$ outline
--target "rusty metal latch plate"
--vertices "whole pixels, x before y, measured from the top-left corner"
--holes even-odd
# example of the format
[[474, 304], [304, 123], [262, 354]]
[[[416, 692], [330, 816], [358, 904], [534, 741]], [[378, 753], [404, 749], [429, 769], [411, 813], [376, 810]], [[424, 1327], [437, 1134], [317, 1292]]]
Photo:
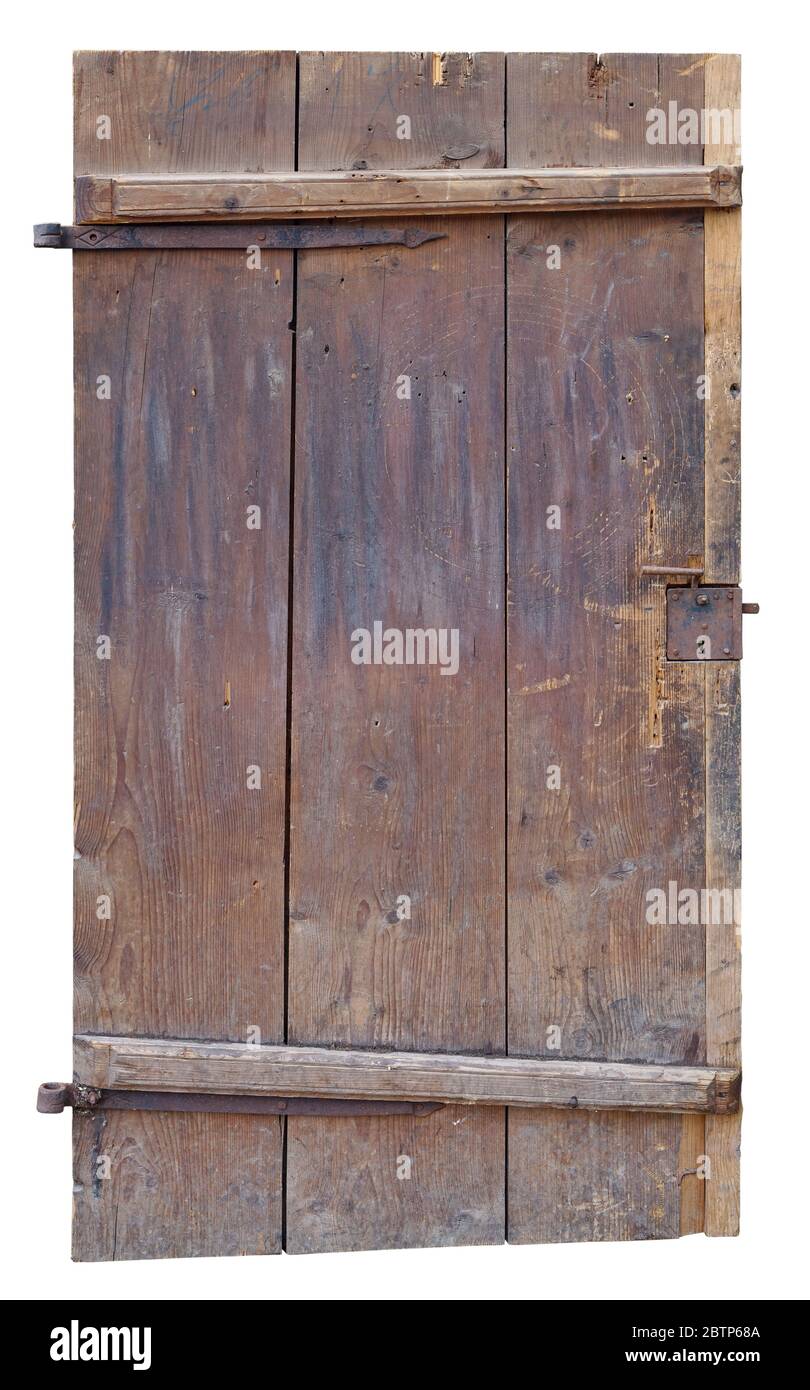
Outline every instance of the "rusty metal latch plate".
[[740, 660], [742, 656], [742, 622], [743, 608], [741, 587], [732, 585], [705, 585], [693, 584], [689, 586], [674, 586], [667, 589], [666, 599], [667, 629], [666, 655], [669, 660], [682, 661], [719, 661]]

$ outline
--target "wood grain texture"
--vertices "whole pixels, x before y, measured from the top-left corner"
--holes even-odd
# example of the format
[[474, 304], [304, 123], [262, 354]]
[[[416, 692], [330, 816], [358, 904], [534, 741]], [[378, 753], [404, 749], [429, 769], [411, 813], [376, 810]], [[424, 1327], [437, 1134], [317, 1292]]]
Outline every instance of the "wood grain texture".
[[[447, 238], [410, 252], [300, 253], [298, 283], [290, 905], [289, 1041], [303, 1043], [494, 1053], [504, 1049], [503, 1012], [503, 361], [502, 222], [467, 219], [434, 224]], [[459, 629], [460, 663], [457, 675], [443, 678], [437, 666], [357, 666], [350, 661], [350, 633], [377, 620], [394, 627]], [[296, 1142], [298, 1121], [289, 1121], [288, 1182], [294, 1192], [322, 1191], [321, 1153], [348, 1172], [375, 1163], [374, 1145], [389, 1144], [389, 1125], [333, 1135], [324, 1121], [306, 1148]], [[482, 1188], [502, 1193], [485, 1229], [502, 1240], [503, 1113], [481, 1117]], [[356, 1248], [387, 1245], [402, 1228], [398, 1198], [390, 1193], [390, 1211], [356, 1209]], [[451, 1192], [461, 1212], [469, 1203], [467, 1173], [447, 1168], [431, 1242], [445, 1244], [457, 1230]], [[353, 125], [360, 139], [380, 101], [384, 80], [366, 76], [353, 87]], [[305, 169], [321, 162], [319, 114], [301, 101], [299, 163]], [[288, 1244], [296, 1247], [301, 1206], [288, 1219]], [[397, 898], [411, 897], [411, 919], [397, 920]], [[411, 399], [397, 397], [397, 378], [410, 377]], [[324, 1237], [333, 1218], [322, 1210]]]
[[[283, 883], [288, 521], [291, 371], [292, 258], [282, 250], [253, 272], [237, 251], [167, 251], [75, 258], [76, 500], [76, 1029], [243, 1039], [253, 1027], [268, 1041], [283, 1038]], [[240, 167], [246, 172], [289, 163], [294, 146], [294, 68], [262, 95], [262, 79], [286, 67], [266, 54], [250, 68], [242, 55], [77, 55], [76, 170], [153, 169]], [[126, 1118], [127, 1143], [149, 1172], [149, 1202], [138, 1182], [113, 1183], [119, 1222], [132, 1232], [124, 1246], [142, 1257], [198, 1249], [197, 1236], [149, 1215], [181, 1204], [192, 1173], [205, 1182], [180, 1115], [147, 1119]], [[101, 1258], [110, 1248], [106, 1199], [96, 1194], [76, 1207], [76, 1247], [82, 1258]], [[226, 1121], [205, 1117], [206, 1162], [215, 1172], [233, 1169]], [[257, 1253], [280, 1245], [280, 1205], [267, 1195], [249, 1247]], [[256, 1211], [251, 1185], [233, 1181], [230, 1223], [240, 1245]], [[93, 1193], [85, 1133], [76, 1119], [76, 1181]], [[280, 1173], [281, 1141], [277, 1125], [255, 1139], [269, 1166]], [[97, 141], [93, 115], [111, 114], [113, 139]], [[247, 529], [247, 506], [262, 507], [263, 529]], [[212, 1237], [205, 1253], [232, 1249], [231, 1237]], [[248, 789], [247, 768], [261, 766], [261, 789]], [[236, 1136], [247, 1142], [253, 1120], [241, 1119]], [[109, 377], [109, 399], [98, 398], [99, 377]], [[97, 657], [101, 636], [109, 637], [109, 660]], [[101, 897], [109, 898], [110, 918], [97, 915]], [[285, 127], [277, 102], [291, 103]]]
[[76, 216], [81, 223], [157, 220], [355, 217], [361, 215], [411, 216], [515, 212], [536, 209], [574, 211], [615, 206], [643, 208], [735, 206], [741, 202], [740, 170], [719, 165], [644, 171], [627, 168], [596, 170], [547, 170], [522, 167], [497, 174], [487, 170], [433, 171], [410, 176], [400, 171], [266, 175], [248, 180], [230, 175], [220, 177], [81, 179], [76, 180]]
[[[734, 890], [740, 887], [741, 834], [740, 701], [740, 672], [739, 663], [719, 663], [706, 672], [706, 730], [707, 754], [706, 803], [707, 832], [706, 881], [708, 888]], [[707, 1023], [707, 1059], [726, 1065], [741, 1066], [741, 946], [740, 923], [714, 924], [707, 928], [706, 957]], [[708, 1235], [735, 1235], [739, 1233], [741, 1113], [722, 1117], [706, 1117], [705, 1153], [711, 1166], [709, 1180], [705, 1183], [706, 1231]]]
[[281, 1191], [282, 1119], [232, 1115], [107, 1112], [74, 1115], [74, 1191], [73, 1258], [81, 1262], [280, 1253]]
[[646, 1240], [678, 1237], [681, 1233], [680, 1143], [682, 1128], [690, 1119], [622, 1113], [587, 1114], [544, 1111], [522, 1112], [516, 1124], [514, 1111], [510, 1111], [509, 1142], [509, 1243]]
[[503, 1132], [503, 1111], [451, 1106], [424, 1118], [396, 1117], [332, 1121], [289, 1119], [286, 1249], [290, 1254], [368, 1249], [370, 1231], [376, 1248], [494, 1244], [502, 1242], [504, 1226], [503, 1164], [493, 1163], [493, 1133]]
[[[710, 583], [739, 583], [740, 574], [740, 464], [741, 354], [741, 211], [714, 209], [705, 213], [705, 313], [707, 394], [705, 402], [706, 457], [706, 581]], [[738, 55], [711, 55], [706, 66], [706, 107], [718, 111], [738, 111], [740, 107], [740, 61]], [[705, 153], [707, 164], [728, 158], [738, 164], [741, 157], [739, 146], [733, 143], [733, 131], [726, 131], [732, 142], [707, 146]]]
[[[300, 169], [343, 170], [474, 168], [501, 168], [504, 164], [504, 55], [496, 53], [342, 53], [304, 52], [299, 55], [300, 109], [305, 112], [308, 131], [303, 129], [299, 163]], [[369, 95], [364, 108], [365, 119], [358, 118], [358, 91]], [[397, 133], [406, 130], [399, 118], [406, 116], [409, 122], [408, 139]]]
[[[508, 241], [509, 697], [509, 1053], [547, 1053], [548, 1028], [559, 1027], [561, 1055], [700, 1063], [705, 1055], [704, 929], [647, 925], [646, 891], [673, 881], [697, 888], [703, 883], [703, 672], [665, 662], [663, 583], [638, 578], [639, 564], [702, 559], [703, 419], [696, 385], [703, 369], [702, 228], [700, 214], [665, 213], [513, 218]], [[580, 56], [547, 67], [555, 94], [549, 123], [521, 115], [534, 101], [531, 72], [509, 57], [509, 162], [542, 157], [546, 163], [598, 162], [583, 103], [604, 100], [582, 84]], [[551, 1204], [531, 1205], [556, 1132], [533, 1115], [510, 1113], [509, 1181], [510, 1239], [568, 1239]], [[615, 1175], [601, 1171], [628, 1138], [621, 1116], [574, 1116], [580, 1175], [612, 1185]], [[620, 1222], [610, 1238], [679, 1233], [674, 1208], [655, 1219], [645, 1186], [621, 1181]], [[662, 1142], [674, 1175], [687, 1137], [682, 1118], [657, 1121], [640, 1116], [633, 1132], [635, 1149], [653, 1170]], [[657, 160], [633, 117], [609, 120], [611, 159]], [[647, 55], [620, 59], [627, 92], [648, 90], [650, 71]], [[574, 1226], [579, 1239], [599, 1238], [605, 1228], [598, 1210], [585, 1204]], [[700, 96], [690, 61], [679, 100], [700, 110]], [[548, 270], [544, 247], [560, 245], [561, 270]], [[561, 530], [546, 529], [546, 507], [561, 507]], [[567, 1140], [561, 1128], [555, 1166], [567, 1170]], [[606, 56], [599, 82], [617, 70], [617, 61]], [[552, 766], [560, 767], [560, 790], [547, 786]], [[569, 143], [579, 122], [583, 146]], [[578, 66], [574, 88], [564, 82]]]
[[[283, 890], [287, 500], [288, 496], [291, 276], [249, 271], [237, 252], [123, 253], [101, 263], [75, 258], [77, 474], [76, 536], [76, 1024], [81, 1030], [244, 1039], [255, 1025], [268, 1040], [280, 1039], [283, 1015]], [[249, 531], [246, 507], [262, 505], [266, 526]], [[98, 400], [95, 382], [102, 372], [111, 378], [111, 400]], [[247, 788], [248, 765], [262, 768], [261, 788]], [[110, 659], [97, 658], [98, 635], [109, 637]], [[110, 897], [110, 919], [97, 917], [97, 899]]]
[[[705, 403], [706, 458], [706, 582], [740, 582], [741, 213], [707, 212], [705, 216], [705, 309], [707, 397]], [[712, 888], [739, 890], [741, 850], [740, 676], [738, 664], [706, 670], [707, 807], [706, 882]], [[738, 925], [714, 925], [707, 930], [707, 1059], [741, 1064], [741, 940]], [[736, 1235], [739, 1231], [741, 1114], [706, 1122], [705, 1151], [712, 1168], [705, 1195], [707, 1235]], [[709, 55], [705, 77], [705, 105], [717, 111], [738, 112], [741, 102], [740, 58], [736, 54]], [[717, 132], [717, 142], [706, 146], [705, 161], [728, 157], [739, 163], [741, 155], [733, 126]]]
[[727, 1111], [736, 1108], [739, 1077], [732, 1069], [497, 1057], [238, 1044], [81, 1036], [75, 1042], [76, 1077], [81, 1084], [95, 1088], [225, 1095], [249, 1094], [452, 1101], [475, 1105], [498, 1104], [605, 1109], [639, 1108], [680, 1111]]
[[619, 163], [649, 167], [673, 165], [700, 166], [703, 162], [702, 144], [651, 144], [647, 137], [649, 110], [666, 110], [673, 99], [681, 109], [702, 110], [704, 55], [559, 53], [519, 53], [507, 55], [507, 162], [510, 166], [613, 167]]
[[[674, 881], [699, 888], [703, 877], [703, 672], [665, 663], [661, 584], [637, 577], [640, 560], [702, 551], [702, 422], [694, 385], [702, 364], [700, 281], [702, 249], [701, 227], [669, 214], [577, 219], [564, 243], [562, 270], [549, 272], [542, 250], [558, 235], [547, 219], [521, 219], [509, 233], [509, 476], [510, 592], [509, 619], [509, 877], [510, 1053], [544, 1052], [549, 1028], [560, 1027], [562, 1055], [655, 1061], [701, 1061], [705, 1050], [703, 930], [693, 926], [649, 926], [645, 918], [646, 892]], [[534, 1178], [510, 1143], [510, 1196]], [[546, 506], [562, 507], [561, 531], [545, 529]], [[548, 767], [560, 767], [560, 790], [547, 788]], [[594, 1127], [594, 1142], [601, 1154], [603, 1127]], [[668, 1148], [678, 1153], [677, 1122]], [[525, 1121], [512, 1115], [509, 1135]]]
[[[503, 1044], [502, 960], [503, 554], [500, 385], [502, 362], [502, 246], [479, 222], [463, 222], [441, 240], [407, 254], [356, 252], [301, 256], [299, 264], [291, 846], [290, 1041], [495, 1051]], [[377, 622], [398, 628], [459, 629], [459, 671], [445, 677], [438, 666], [353, 665], [351, 633]], [[411, 400], [397, 399], [396, 382], [402, 372], [411, 379]], [[411, 897], [411, 920], [397, 920], [398, 895]]]
[[705, 1198], [706, 1186], [704, 1165], [705, 1159], [705, 1116], [697, 1114], [683, 1116], [681, 1122], [678, 1167], [678, 1179], [680, 1202], [680, 1235], [703, 1233], [705, 1222]]
[[[192, 172], [257, 174], [294, 166], [296, 57], [293, 52], [137, 52], [78, 51], [74, 56], [74, 176], [135, 174], [157, 175]], [[109, 117], [109, 138], [99, 138], [99, 118]]]

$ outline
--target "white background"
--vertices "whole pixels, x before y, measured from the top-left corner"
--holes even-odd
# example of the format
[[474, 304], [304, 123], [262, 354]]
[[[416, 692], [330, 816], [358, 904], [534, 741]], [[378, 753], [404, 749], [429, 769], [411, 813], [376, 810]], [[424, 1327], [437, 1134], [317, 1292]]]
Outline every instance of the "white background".
[[[806, 35], [797, 31], [798, 4], [595, 4], [370, 3], [297, 5], [145, 2], [82, 7], [36, 1], [6, 14], [2, 164], [3, 379], [2, 536], [2, 840], [0, 900], [2, 931], [2, 1109], [0, 1246], [6, 1297], [94, 1297], [497, 1300], [806, 1297], [810, 975], [808, 969], [807, 669], [810, 542], [806, 478], [808, 466], [807, 171], [810, 141], [806, 96]], [[31, 249], [32, 223], [71, 219], [71, 51], [75, 48], [208, 49], [212, 48], [742, 52], [744, 93], [744, 584], [747, 598], [761, 601], [762, 616], [746, 620], [744, 674], [744, 974], [745, 1102], [742, 1236], [734, 1241], [692, 1236], [675, 1242], [495, 1248], [72, 1266], [69, 1257], [70, 1119], [35, 1114], [37, 1083], [71, 1076], [72, 442], [70, 256]]]

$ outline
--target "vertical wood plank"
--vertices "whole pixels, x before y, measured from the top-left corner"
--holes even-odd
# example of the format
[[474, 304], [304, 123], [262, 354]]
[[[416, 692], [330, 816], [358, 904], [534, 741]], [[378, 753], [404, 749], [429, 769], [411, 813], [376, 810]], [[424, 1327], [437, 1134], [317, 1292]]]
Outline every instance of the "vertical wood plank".
[[73, 1259], [82, 1261], [280, 1254], [282, 1129], [284, 1121], [276, 1117], [122, 1112], [109, 1111], [75, 1115]]
[[680, 1144], [677, 1171], [680, 1205], [680, 1235], [703, 1233], [705, 1223], [705, 1115], [685, 1115], [681, 1117]]
[[[706, 457], [706, 580], [713, 583], [740, 582], [741, 210], [708, 210], [705, 215], [705, 309], [707, 397], [705, 403]], [[707, 888], [735, 892], [740, 886], [741, 829], [740, 780], [740, 672], [737, 664], [706, 669], [707, 805]], [[715, 924], [707, 929], [707, 1060], [740, 1064], [741, 966], [739, 923]], [[711, 1166], [706, 1189], [706, 1234], [735, 1235], [739, 1232], [741, 1114], [706, 1118], [706, 1155]], [[706, 161], [742, 162], [734, 118], [741, 105], [740, 56], [720, 54], [707, 58], [705, 107], [719, 115], [705, 152]]]
[[399, 1116], [325, 1121], [317, 1119], [288, 1118], [287, 1249], [293, 1253], [363, 1249], [488, 1244], [503, 1241], [503, 1163], [497, 1161], [496, 1138], [503, 1133], [503, 1109], [449, 1106], [423, 1119]]
[[[261, 270], [250, 270], [242, 252], [119, 253], [75, 258], [76, 464], [76, 1030], [274, 1041], [283, 1039], [287, 566], [291, 374], [292, 260], [289, 253], [265, 257]], [[281, 1232], [281, 1129], [254, 1117], [132, 1115], [112, 1119], [100, 1138], [111, 1150], [101, 1155], [86, 1117], [75, 1118], [75, 1253], [80, 1259], [277, 1251]], [[79, 54], [76, 65], [76, 172], [140, 168], [255, 168], [290, 164], [294, 145], [294, 63], [277, 55]], [[110, 116], [111, 140], [96, 138], [97, 115]], [[261, 507], [261, 526], [248, 526], [250, 506]], [[228, 1191], [228, 1214], [215, 1214]]]
[[655, 108], [667, 111], [669, 102], [700, 112], [703, 95], [703, 56], [662, 54], [515, 53], [507, 56], [508, 117], [507, 122], [508, 162], [512, 167], [640, 167], [703, 163], [702, 143], [675, 146], [650, 142], [648, 112]]
[[[740, 665], [717, 663], [706, 672], [707, 803], [707, 888], [734, 893], [740, 886], [741, 828], [740, 783]], [[707, 1019], [707, 1060], [740, 1066], [741, 974], [739, 922], [720, 922], [707, 927], [706, 958]], [[706, 1234], [711, 1235], [735, 1235], [739, 1233], [741, 1112], [725, 1116], [706, 1116], [706, 1154], [710, 1165], [706, 1191]]]
[[122, 51], [79, 51], [74, 56], [74, 176], [91, 175], [235, 172], [260, 173], [294, 167], [296, 56], [289, 52]]
[[[701, 926], [648, 924], [647, 890], [703, 884], [703, 671], [665, 662], [663, 584], [638, 580], [639, 564], [703, 554], [703, 418], [697, 390], [703, 366], [702, 221], [692, 213], [512, 218], [508, 242], [508, 467], [509, 471], [508, 776], [509, 1052], [667, 1061], [699, 1060], [705, 1053], [704, 935]], [[512, 1111], [509, 1117], [509, 1240], [607, 1239], [655, 1237], [697, 1228], [696, 1198], [683, 1174], [697, 1143], [693, 1125], [682, 1117], [637, 1116], [631, 1138], [624, 1116], [529, 1117]], [[509, 55], [509, 163], [587, 164], [700, 162], [699, 148], [658, 149], [645, 141], [646, 108], [670, 97], [701, 110], [703, 60], [606, 55], [600, 65], [585, 55]], [[560, 507], [559, 530], [549, 529], [547, 508]], [[560, 270], [550, 268], [547, 247], [560, 247]], [[644, 1171], [628, 1171], [628, 1145]], [[587, 1189], [602, 1196], [581, 1203], [575, 1194]], [[553, 1195], [537, 1197], [543, 1173]], [[560, 1208], [578, 1212], [567, 1226]]]
[[[739, 583], [740, 543], [741, 278], [741, 208], [705, 210], [705, 311], [707, 396], [705, 402], [706, 457], [706, 583]], [[740, 110], [740, 60], [738, 55], [710, 55], [706, 65], [706, 109], [719, 114], [711, 132], [715, 138], [705, 149], [705, 163], [741, 163], [741, 151], [735, 134], [734, 113]]]
[[[502, 167], [504, 163], [504, 60], [501, 54], [363, 53], [302, 53], [299, 58], [301, 127], [299, 168], [320, 170]], [[362, 91], [364, 103], [362, 113], [357, 104]]]
[[[243, 1040], [254, 1025], [268, 1042], [283, 1037], [283, 888], [286, 601], [286, 523], [288, 502], [290, 273], [277, 286], [273, 271], [249, 271], [241, 252], [169, 252], [75, 256], [77, 476], [76, 533], [76, 1030]], [[262, 506], [265, 526], [248, 530], [247, 506]], [[248, 765], [261, 767], [261, 788], [248, 789]], [[109, 376], [111, 399], [98, 399], [97, 379]], [[109, 658], [97, 657], [100, 638], [109, 638]], [[100, 895], [109, 897], [109, 916], [97, 914]]]
[[[503, 809], [503, 227], [501, 218], [436, 222], [446, 238], [412, 251], [372, 249], [300, 255], [298, 277], [291, 814], [289, 1041], [491, 1052], [504, 1050]], [[289, 1119], [287, 1249], [293, 1251], [490, 1242], [503, 1240], [503, 1111], [447, 1112], [427, 1120], [375, 1119], [356, 1124]], [[392, 160], [395, 137], [375, 126], [376, 113], [400, 106], [402, 91], [425, 97], [413, 114], [444, 112], [440, 125], [478, 144], [482, 126], [473, 98], [489, 103], [496, 60], [477, 57], [488, 81], [455, 80], [423, 92], [425, 64], [418, 54], [361, 64], [347, 55], [330, 55], [314, 64], [303, 58], [298, 158], [302, 169], [348, 160], [373, 127], [377, 158]], [[379, 620], [389, 628], [458, 629], [460, 646], [458, 674], [444, 677], [436, 665], [353, 665], [350, 634]], [[340, 85], [336, 143], [327, 156], [321, 87]], [[406, 155], [417, 164], [432, 157], [426, 123], [413, 121], [417, 142]], [[410, 899], [407, 917], [397, 915], [401, 894]], [[452, 59], [447, 70], [462, 74], [461, 60]]]
[[521, 1124], [515, 1124], [515, 1109], [509, 1110], [509, 1243], [639, 1240], [673, 1238], [680, 1235], [679, 1126], [670, 1116], [604, 1112], [528, 1111]]

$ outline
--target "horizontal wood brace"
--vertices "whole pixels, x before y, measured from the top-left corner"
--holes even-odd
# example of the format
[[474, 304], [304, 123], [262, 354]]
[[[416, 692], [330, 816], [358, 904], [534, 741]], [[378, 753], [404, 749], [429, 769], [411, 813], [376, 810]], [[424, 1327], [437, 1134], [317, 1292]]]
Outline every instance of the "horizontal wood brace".
[[287, 219], [366, 216], [395, 216], [498, 213], [533, 210], [557, 211], [618, 208], [731, 207], [741, 203], [741, 168], [710, 165], [638, 169], [463, 169], [412, 171], [283, 172], [258, 175], [220, 174], [81, 176], [75, 184], [76, 218], [82, 224], [142, 221], [184, 221], [224, 219]]
[[75, 1082], [93, 1088], [212, 1094], [290, 1096], [533, 1107], [725, 1113], [739, 1108], [740, 1071], [721, 1067], [350, 1050], [303, 1046], [261, 1045], [82, 1035], [74, 1040]]

